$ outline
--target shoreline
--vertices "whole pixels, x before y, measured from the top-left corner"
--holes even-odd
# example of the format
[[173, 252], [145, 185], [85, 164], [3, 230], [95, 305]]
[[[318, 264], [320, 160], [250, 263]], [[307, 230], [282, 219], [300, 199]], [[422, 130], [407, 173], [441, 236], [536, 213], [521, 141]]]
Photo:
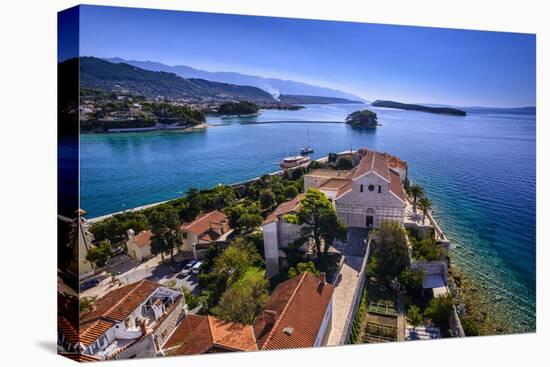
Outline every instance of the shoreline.
[[[460, 268], [455, 265], [451, 265], [448, 270], [449, 278], [449, 290], [453, 297], [456, 303], [456, 312], [458, 315], [458, 323], [462, 324], [466, 318], [475, 323], [480, 332], [479, 336], [490, 335], [508, 334], [514, 332], [507, 327], [494, 315], [481, 295], [482, 291], [475, 285], [473, 277], [468, 274], [468, 271]], [[134, 212], [144, 210], [176, 200], [185, 197], [185, 195], [157, 202], [142, 205], [132, 208], [111, 213], [89, 219], [87, 220], [91, 224], [96, 223], [115, 215], [127, 212]], [[224, 184], [231, 187], [249, 184], [261, 179], [261, 175], [234, 183]], [[428, 219], [443, 239], [448, 240], [443, 231], [433, 216], [429, 215]], [[283, 174], [284, 170], [278, 170], [265, 174], [270, 176]], [[323, 162], [328, 161], [328, 155], [311, 161]], [[337, 153], [342, 154], [351, 152], [349, 150]]]

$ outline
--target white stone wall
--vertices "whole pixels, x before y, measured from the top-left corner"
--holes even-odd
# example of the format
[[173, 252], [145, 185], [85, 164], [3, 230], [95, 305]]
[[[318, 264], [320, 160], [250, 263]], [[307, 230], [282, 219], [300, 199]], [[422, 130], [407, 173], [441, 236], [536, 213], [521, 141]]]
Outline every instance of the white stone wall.
[[[397, 221], [402, 224], [404, 217], [406, 204], [389, 191], [390, 187], [389, 183], [374, 173], [370, 172], [354, 181], [352, 190], [338, 199], [335, 204], [337, 212], [340, 218], [346, 226], [366, 227], [366, 219], [367, 215], [373, 215], [373, 227], [378, 228], [381, 222], [385, 220]], [[369, 191], [369, 185], [374, 185], [374, 191]], [[361, 192], [361, 185], [363, 185], [363, 192]]]
[[332, 296], [329, 302], [322, 322], [317, 336], [315, 342], [314, 347], [325, 345], [332, 325]]
[[271, 276], [278, 274], [279, 270], [278, 245], [277, 234], [277, 222], [271, 222], [263, 226], [264, 251], [266, 262], [266, 275]]

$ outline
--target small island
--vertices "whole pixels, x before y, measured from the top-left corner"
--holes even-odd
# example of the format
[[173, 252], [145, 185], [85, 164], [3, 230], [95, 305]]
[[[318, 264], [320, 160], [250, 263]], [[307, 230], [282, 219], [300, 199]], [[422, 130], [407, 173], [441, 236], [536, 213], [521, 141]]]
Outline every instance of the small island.
[[374, 112], [366, 109], [361, 111], [356, 111], [348, 115], [346, 119], [346, 124], [348, 124], [355, 128], [375, 128], [379, 125], [377, 119], [377, 114]]
[[239, 102], [227, 102], [223, 103], [219, 106], [217, 110], [218, 114], [223, 115], [249, 115], [256, 114], [260, 111], [258, 105], [253, 102], [247, 101], [241, 101]]
[[466, 116], [466, 112], [455, 108], [447, 107], [432, 107], [414, 104], [408, 104], [392, 101], [381, 100], [377, 100], [372, 103], [372, 106], [377, 107], [383, 107], [400, 109], [432, 113], [440, 114], [444, 114], [458, 116]]

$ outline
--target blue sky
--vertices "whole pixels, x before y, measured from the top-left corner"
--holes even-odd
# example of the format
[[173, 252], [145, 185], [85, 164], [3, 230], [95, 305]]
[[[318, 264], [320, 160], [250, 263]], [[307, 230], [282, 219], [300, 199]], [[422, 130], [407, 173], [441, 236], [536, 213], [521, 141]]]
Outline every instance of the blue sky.
[[536, 97], [536, 39], [534, 35], [355, 23], [181, 12], [125, 8], [81, 6], [80, 52], [81, 56], [118, 57], [128, 59], [157, 61], [170, 65], [187, 65], [210, 71], [233, 71], [250, 74], [296, 80], [339, 89], [356, 94], [368, 100], [389, 99], [407, 102], [448, 104], [458, 106], [488, 106], [501, 107], [534, 106]]

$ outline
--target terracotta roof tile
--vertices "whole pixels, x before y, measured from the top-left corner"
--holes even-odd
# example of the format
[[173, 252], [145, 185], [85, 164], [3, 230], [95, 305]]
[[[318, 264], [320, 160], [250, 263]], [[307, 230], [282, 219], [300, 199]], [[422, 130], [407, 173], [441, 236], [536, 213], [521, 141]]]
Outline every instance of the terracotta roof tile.
[[300, 204], [300, 200], [305, 197], [305, 193], [301, 193], [293, 199], [282, 203], [266, 218], [263, 223], [264, 225], [273, 222], [277, 220], [279, 216], [290, 213], [294, 212], [298, 209]]
[[331, 178], [325, 182], [321, 185], [319, 187], [320, 190], [326, 190], [337, 191], [348, 184], [349, 184], [350, 180], [345, 178]]
[[212, 338], [215, 345], [241, 351], [251, 351], [258, 350], [254, 333], [252, 326], [220, 319], [212, 316], [208, 316]]
[[226, 215], [218, 210], [216, 210], [198, 215], [194, 221], [190, 223], [183, 223], [181, 226], [182, 231], [189, 232], [193, 233], [199, 236], [203, 234], [212, 228], [221, 228], [226, 232], [229, 230], [228, 219]]
[[171, 355], [190, 355], [222, 351], [249, 351], [258, 350], [252, 326], [239, 323], [226, 321], [212, 316], [202, 316], [190, 314], [180, 323], [163, 347]]
[[157, 283], [147, 280], [142, 281], [121, 287], [110, 292], [97, 300], [94, 304], [93, 310], [81, 316], [81, 323], [89, 322], [102, 317], [108, 318], [117, 321], [121, 321], [125, 319], [155, 291], [155, 290], [161, 286]]
[[395, 173], [394, 171], [390, 171], [390, 191], [395, 194], [398, 198], [404, 202], [406, 202], [404, 189], [399, 174]]
[[93, 305], [93, 309], [80, 317], [80, 342], [87, 346], [93, 343], [94, 341], [117, 323], [124, 320], [150, 296], [160, 285], [154, 282], [147, 280], [142, 281], [121, 287], [110, 292], [97, 300]]
[[137, 235], [135, 237], [135, 242], [138, 247], [142, 247], [147, 246], [151, 244], [151, 239], [153, 235], [153, 233], [149, 230], [144, 230], [146, 231], [142, 231]]
[[[279, 284], [264, 307], [264, 310], [276, 311], [275, 323], [267, 324], [261, 315], [254, 323], [254, 329], [260, 349], [280, 349], [310, 347], [314, 345], [332, 295], [334, 288], [331, 284], [322, 284], [319, 278], [306, 272], [296, 277]], [[292, 333], [284, 332], [292, 328]]]

